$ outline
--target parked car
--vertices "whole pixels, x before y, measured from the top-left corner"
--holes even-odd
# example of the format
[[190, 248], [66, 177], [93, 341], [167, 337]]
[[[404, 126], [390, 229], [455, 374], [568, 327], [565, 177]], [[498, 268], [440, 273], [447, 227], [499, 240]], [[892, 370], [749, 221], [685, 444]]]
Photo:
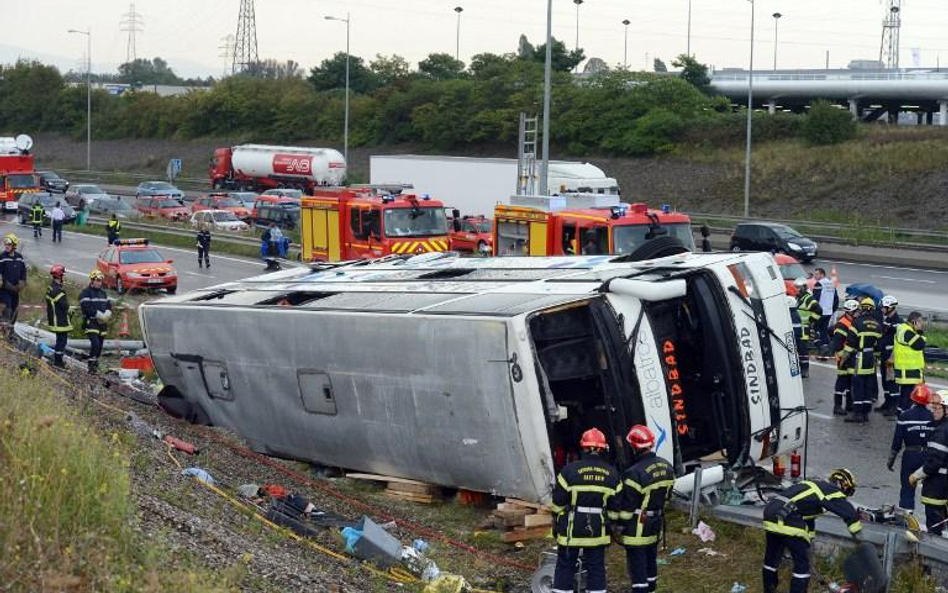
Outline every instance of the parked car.
[[94, 200], [89, 207], [90, 213], [105, 217], [110, 217], [114, 213], [119, 219], [128, 220], [137, 220], [142, 217], [142, 213], [133, 206], [130, 200], [111, 197]]
[[61, 177], [55, 171], [40, 171], [39, 174], [40, 186], [47, 191], [54, 193], [65, 193], [69, 187], [69, 182]]
[[99, 199], [110, 198], [110, 196], [96, 185], [88, 184], [77, 184], [68, 189], [65, 193], [65, 201], [74, 207], [78, 206], [80, 199], [84, 200], [87, 205]]
[[179, 200], [166, 197], [152, 197], [148, 198], [139, 199], [137, 203], [137, 208], [145, 218], [163, 218], [168, 220], [177, 221], [186, 219], [190, 213], [187, 207]]
[[491, 254], [493, 242], [491, 220], [483, 216], [465, 216], [461, 218], [449, 220], [449, 237], [452, 251], [465, 251], [483, 254]]
[[794, 280], [801, 277], [809, 277], [810, 275], [803, 267], [798, 260], [790, 256], [783, 254], [775, 254], [774, 257], [784, 281], [787, 295], [794, 296], [798, 295], [798, 290], [794, 284]]
[[108, 287], [115, 288], [120, 295], [131, 289], [151, 290], [164, 288], [170, 295], [176, 292], [178, 281], [176, 270], [171, 266], [173, 260], [165, 259], [158, 250], [150, 246], [147, 239], [124, 239], [108, 247], [99, 254], [96, 261], [96, 267], [105, 275], [104, 284]]
[[259, 194], [252, 192], [247, 192], [236, 191], [228, 193], [230, 196], [241, 203], [246, 208], [252, 212], [255, 203], [259, 196]]
[[25, 193], [20, 195], [18, 206], [18, 216], [21, 224], [27, 225], [31, 224], [31, 210], [34, 203], [39, 202], [44, 208], [43, 226], [49, 226], [51, 223], [51, 213], [57, 204], [60, 204], [66, 216], [65, 223], [71, 222], [75, 217], [75, 213], [72, 207], [64, 201], [61, 196], [54, 196], [48, 193], [39, 192], [41, 193]]
[[737, 252], [744, 251], [766, 251], [790, 255], [806, 263], [810, 262], [817, 257], [818, 251], [817, 243], [805, 237], [792, 228], [784, 224], [765, 222], [747, 222], [738, 224], [731, 238], [730, 245], [731, 251]]
[[141, 198], [151, 196], [165, 196], [179, 200], [183, 200], [184, 196], [183, 192], [168, 182], [162, 181], [147, 181], [140, 184], [136, 190], [136, 197]]
[[273, 196], [266, 197], [262, 196], [255, 205], [253, 223], [259, 226], [267, 226], [272, 223], [276, 223], [280, 228], [294, 230], [298, 228], [300, 217], [300, 206], [298, 202], [292, 199], [284, 198], [273, 199]]
[[238, 219], [243, 220], [251, 219], [252, 210], [246, 207], [239, 201], [226, 193], [212, 193], [203, 196], [194, 201], [191, 207], [193, 213], [206, 210], [225, 210], [234, 213]]
[[303, 192], [299, 189], [283, 188], [268, 189], [260, 195], [263, 196], [271, 196], [288, 198], [292, 198], [297, 200], [301, 200], [303, 196]]
[[225, 210], [202, 210], [194, 213], [191, 217], [191, 225], [196, 228], [200, 228], [203, 225], [210, 225], [214, 230], [235, 231], [243, 231], [248, 229], [249, 225], [238, 218], [234, 212]]

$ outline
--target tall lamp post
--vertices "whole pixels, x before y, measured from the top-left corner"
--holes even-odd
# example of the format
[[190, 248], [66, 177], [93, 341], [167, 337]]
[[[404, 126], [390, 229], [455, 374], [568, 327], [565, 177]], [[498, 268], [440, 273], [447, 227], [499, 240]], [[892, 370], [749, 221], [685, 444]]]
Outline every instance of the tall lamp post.
[[[575, 49], [578, 50], [579, 48], [579, 8], [581, 4], [583, 4], [584, 0], [572, 0], [576, 6], [576, 30]], [[574, 71], [578, 72], [579, 64], [577, 64]]]
[[546, 44], [545, 49], [544, 82], [543, 113], [543, 129], [542, 146], [543, 152], [540, 171], [540, 195], [547, 195], [548, 189], [549, 145], [549, 135], [551, 80], [551, 69], [552, 51], [551, 47], [552, 37], [552, 0], [547, 0]]
[[624, 19], [622, 22], [625, 28], [624, 33], [624, 54], [623, 63], [624, 67], [628, 68], [628, 60], [627, 56], [628, 50], [628, 27], [630, 24], [630, 20]]
[[349, 77], [350, 67], [350, 15], [347, 11], [345, 18], [330, 16], [324, 16], [325, 20], [345, 22], [346, 28], [346, 53], [345, 82], [344, 135], [344, 158], [348, 167], [348, 141], [349, 117], [350, 75]]
[[459, 46], [460, 34], [461, 14], [464, 10], [462, 6], [457, 6], [453, 9], [457, 14], [457, 22], [456, 31], [457, 29], [456, 38], [456, 60], [460, 61], [459, 58]]
[[774, 35], [774, 66], [773, 68], [776, 72], [777, 68], [777, 61], [778, 39], [778, 26], [779, 20], [783, 15], [779, 12], [775, 12], [772, 16], [774, 19], [775, 24]]
[[753, 72], [754, 38], [755, 4], [754, 0], [748, 0], [751, 5], [751, 23], [749, 69], [748, 74], [748, 93], [746, 146], [745, 165], [744, 210], [744, 217], [749, 217], [750, 186], [751, 172], [752, 130], [753, 94]]
[[688, 0], [688, 7], [687, 30], [687, 38], [686, 55], [691, 58], [691, 34], [692, 12], [692, 0]]
[[87, 118], [87, 171], [91, 171], [91, 27], [84, 31], [73, 29], [68, 30], [69, 33], [85, 35], [87, 38]]

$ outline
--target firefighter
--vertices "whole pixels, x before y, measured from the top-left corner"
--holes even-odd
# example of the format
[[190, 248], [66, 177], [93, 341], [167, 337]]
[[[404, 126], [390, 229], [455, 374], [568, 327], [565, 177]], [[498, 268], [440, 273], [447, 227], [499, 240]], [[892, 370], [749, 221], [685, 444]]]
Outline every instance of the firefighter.
[[120, 238], [121, 228], [121, 224], [114, 212], [107, 224], [107, 240], [109, 245], [115, 244]]
[[588, 574], [587, 589], [589, 593], [606, 592], [605, 551], [610, 542], [607, 521], [618, 520], [618, 496], [622, 489], [620, 477], [616, 469], [600, 456], [609, 448], [605, 436], [599, 429], [593, 428], [583, 433], [580, 443], [583, 453], [581, 458], [566, 465], [560, 472], [553, 490], [551, 508], [555, 516], [553, 531], [557, 541], [557, 562], [554, 576], [553, 593], [569, 593], [573, 591], [579, 574], [577, 566], [580, 561]]
[[30, 220], [33, 230], [34, 239], [42, 236], [42, 228], [45, 214], [45, 210], [41, 203], [37, 200], [32, 206], [30, 210]]
[[876, 378], [876, 354], [882, 330], [881, 322], [876, 314], [874, 300], [865, 296], [860, 302], [857, 314], [849, 329], [843, 354], [853, 366], [854, 372], [852, 379], [851, 395], [853, 403], [853, 413], [843, 421], [847, 422], [865, 423], [869, 421], [868, 414], [878, 394], [878, 384]]
[[90, 342], [90, 350], [88, 362], [88, 372], [95, 375], [98, 371], [98, 363], [102, 350], [108, 323], [112, 315], [111, 304], [103, 287], [104, 274], [98, 270], [94, 270], [89, 274], [90, 284], [79, 294], [80, 306], [83, 318], [83, 330]]
[[211, 244], [211, 234], [208, 225], [206, 224], [201, 226], [196, 238], [197, 244], [197, 249], [199, 268], [204, 267], [210, 268], [209, 255]]
[[909, 483], [909, 476], [921, 467], [924, 461], [924, 453], [928, 439], [932, 431], [933, 415], [928, 407], [931, 399], [931, 392], [925, 384], [920, 384], [915, 387], [910, 397], [913, 404], [910, 409], [899, 415], [887, 464], [888, 470], [893, 471], [896, 458], [900, 450], [904, 447], [901, 467], [899, 508], [909, 513], [913, 513], [915, 506], [915, 487]]
[[826, 480], [804, 480], [787, 488], [768, 502], [763, 511], [763, 524], [766, 535], [766, 546], [762, 572], [764, 593], [776, 593], [779, 581], [777, 572], [785, 550], [789, 550], [793, 563], [790, 593], [805, 593], [808, 589], [810, 574], [810, 542], [815, 533], [815, 519], [827, 511], [834, 513], [845, 521], [853, 538], [858, 540], [862, 527], [857, 511], [847, 499], [855, 493], [856, 480], [848, 469], [835, 469]]
[[921, 313], [913, 311], [904, 322], [896, 327], [893, 346], [894, 377], [900, 393], [899, 410], [903, 411], [910, 406], [909, 397], [915, 386], [924, 382], [924, 371], [925, 363], [924, 350], [926, 346], [926, 340], [923, 334], [923, 319]]
[[806, 379], [809, 375], [809, 353], [810, 345], [815, 334], [817, 324], [823, 313], [819, 303], [809, 291], [807, 279], [803, 277], [795, 279], [794, 284], [798, 291], [797, 298], [797, 309], [802, 325], [801, 348], [799, 354], [801, 366], [801, 376]]
[[50, 269], [51, 281], [46, 293], [47, 309], [47, 320], [49, 328], [56, 336], [54, 351], [54, 366], [64, 368], [64, 356], [69, 333], [72, 329], [68, 316], [69, 310], [68, 298], [63, 288], [63, 282], [66, 268], [60, 264], [54, 264]]
[[948, 518], [948, 421], [946, 421], [946, 407], [945, 403], [948, 399], [948, 390], [939, 390], [931, 395], [930, 409], [933, 415], [932, 431], [929, 437], [922, 466], [909, 476], [909, 484], [913, 487], [922, 479], [921, 501], [925, 508], [926, 528], [929, 533], [935, 535], [942, 535]]
[[894, 296], [886, 295], [881, 299], [882, 323], [883, 330], [880, 345], [881, 354], [879, 363], [880, 369], [880, 377], [884, 400], [882, 405], [875, 409], [887, 416], [894, 416], [899, 413], [898, 408], [900, 396], [898, 384], [894, 381], [894, 366], [892, 358], [896, 328], [901, 324], [902, 320], [897, 311], [898, 301]]
[[843, 303], [843, 314], [833, 328], [830, 347], [835, 356], [837, 371], [834, 393], [834, 402], [833, 415], [844, 416], [853, 409], [851, 388], [854, 371], [851, 359], [845, 353], [844, 349], [850, 328], [859, 305], [857, 300], [849, 299]]
[[20, 291], [25, 287], [27, 278], [27, 269], [24, 258], [17, 250], [18, 242], [16, 235], [9, 233], [3, 237], [3, 251], [0, 255], [0, 300], [0, 322], [11, 332], [17, 317]]
[[644, 425], [635, 425], [630, 430], [626, 438], [633, 451], [633, 458], [630, 466], [623, 475], [618, 532], [620, 541], [625, 548], [627, 568], [634, 592], [655, 591], [657, 587], [657, 548], [664, 526], [664, 508], [674, 484], [675, 475], [673, 465], [653, 452], [656, 440], [653, 431]]
[[797, 353], [797, 362], [798, 366], [801, 365], [801, 353], [803, 348], [802, 339], [802, 323], [797, 308], [797, 300], [794, 296], [786, 295], [787, 303], [789, 310], [791, 319], [791, 323], [794, 336], [794, 342]]

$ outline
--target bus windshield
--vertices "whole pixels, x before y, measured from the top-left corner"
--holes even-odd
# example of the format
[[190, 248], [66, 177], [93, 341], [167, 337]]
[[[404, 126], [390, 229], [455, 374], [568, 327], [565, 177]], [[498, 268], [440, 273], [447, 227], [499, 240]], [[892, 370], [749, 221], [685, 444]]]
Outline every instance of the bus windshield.
[[443, 207], [421, 207], [419, 208], [396, 208], [386, 209], [384, 213], [384, 227], [386, 235], [390, 237], [407, 237], [444, 235], [446, 231], [446, 218]]
[[[645, 242], [650, 227], [646, 224], [639, 224], [635, 225], [613, 226], [613, 238], [614, 246], [613, 253], [618, 254], [629, 254]], [[674, 223], [661, 225], [667, 232], [669, 236], [676, 237], [690, 250], [694, 251], [694, 240], [690, 223]]]

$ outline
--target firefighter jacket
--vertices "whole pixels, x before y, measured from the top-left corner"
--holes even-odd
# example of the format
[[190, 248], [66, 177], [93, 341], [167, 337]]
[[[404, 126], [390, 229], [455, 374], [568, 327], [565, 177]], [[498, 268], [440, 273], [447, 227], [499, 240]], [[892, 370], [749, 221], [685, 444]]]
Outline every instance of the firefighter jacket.
[[98, 289], [88, 286], [80, 293], [80, 307], [83, 318], [83, 329], [86, 334], [94, 334], [105, 335], [107, 328], [107, 323], [100, 321], [97, 317], [97, 313], [111, 310], [111, 304], [104, 289]]
[[856, 510], [843, 493], [833, 484], [824, 480], [805, 480], [786, 489], [779, 495], [771, 499], [764, 508], [763, 517], [764, 528], [768, 532], [782, 535], [802, 538], [809, 542], [815, 533], [815, 519], [827, 511], [837, 514], [847, 524], [850, 533], [855, 534], [861, 531], [862, 527]]
[[848, 332], [844, 352], [853, 359], [854, 375], [874, 375], [876, 371], [876, 359], [875, 354], [877, 350], [882, 330], [881, 323], [875, 315], [870, 313], [860, 315], [853, 320]]
[[848, 312], [839, 318], [833, 330], [831, 340], [831, 349], [835, 356], [837, 371], [837, 375], [850, 375], [854, 374], [854, 361], [850, 355], [845, 350], [846, 341], [853, 319]]
[[619, 523], [622, 527], [620, 542], [627, 546], [647, 546], [657, 543], [662, 533], [664, 522], [664, 508], [674, 484], [675, 475], [673, 466], [668, 462], [651, 451], [639, 457], [624, 473], [620, 501]]
[[60, 282], [52, 281], [46, 292], [47, 312], [47, 321], [50, 331], [55, 332], [68, 332], [73, 329], [70, 323], [68, 315], [69, 309], [69, 305], [67, 296]]
[[18, 292], [22, 288], [26, 281], [27, 277], [27, 269], [24, 258], [18, 251], [9, 252], [3, 251], [0, 255], [0, 278], [2, 278], [2, 288], [7, 291]]
[[891, 315], [882, 317], [882, 337], [880, 341], [880, 350], [883, 361], [891, 358], [894, 345], [895, 334], [897, 327], [904, 322], [896, 312]]
[[896, 328], [893, 349], [893, 357], [895, 380], [897, 384], [918, 384], [923, 382], [925, 361], [924, 356], [924, 350], [926, 346], [926, 338], [907, 323], [901, 323]]
[[205, 229], [197, 232], [197, 244], [202, 250], [206, 251], [210, 249], [211, 243], [211, 233]]
[[797, 300], [797, 308], [803, 327], [803, 332], [802, 341], [809, 341], [814, 330], [816, 323], [822, 315], [822, 309], [818, 301], [805, 289], [799, 293]]
[[914, 404], [909, 409], [898, 416], [891, 450], [894, 454], [899, 452], [903, 446], [909, 451], [922, 452], [925, 447], [932, 432], [933, 415], [929, 409], [925, 406]]
[[791, 320], [794, 337], [797, 344], [802, 340], [803, 332], [802, 322], [799, 313], [795, 307], [790, 307], [789, 309]]
[[40, 203], [36, 202], [31, 208], [30, 213], [30, 220], [31, 224], [36, 225], [41, 225], [44, 219], [45, 211], [44, 207]]
[[618, 519], [618, 496], [622, 489], [620, 477], [616, 469], [597, 455], [585, 454], [582, 458], [565, 466], [560, 473], [553, 491], [550, 507], [555, 514], [554, 533], [559, 545], [575, 547], [592, 547], [609, 545], [610, 539], [606, 521]]
[[924, 464], [916, 473], [917, 477], [924, 479], [921, 495], [922, 504], [941, 506], [948, 505], [948, 421], [944, 418], [940, 421], [932, 423], [933, 430], [929, 437], [924, 456]]
[[107, 224], [107, 232], [109, 236], [118, 236], [121, 231], [121, 224], [119, 220], [115, 219], [110, 219]]

